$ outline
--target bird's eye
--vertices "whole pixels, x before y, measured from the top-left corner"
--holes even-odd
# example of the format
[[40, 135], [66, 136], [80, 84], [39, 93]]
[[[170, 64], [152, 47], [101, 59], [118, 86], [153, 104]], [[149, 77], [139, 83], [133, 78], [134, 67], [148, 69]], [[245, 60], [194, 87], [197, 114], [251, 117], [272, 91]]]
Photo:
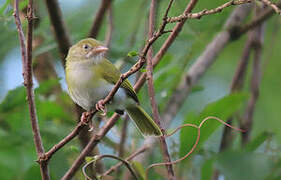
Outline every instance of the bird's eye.
[[87, 50], [91, 47], [87, 44], [84, 44], [83, 47], [83, 49]]

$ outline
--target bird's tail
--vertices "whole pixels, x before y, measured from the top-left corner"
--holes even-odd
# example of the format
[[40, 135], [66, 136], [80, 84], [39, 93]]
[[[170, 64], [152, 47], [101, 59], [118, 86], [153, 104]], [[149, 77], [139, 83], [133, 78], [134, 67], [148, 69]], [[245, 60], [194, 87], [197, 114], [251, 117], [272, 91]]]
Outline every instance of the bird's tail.
[[131, 119], [135, 122], [136, 125], [143, 135], [158, 136], [162, 135], [162, 133], [160, 129], [150, 116], [138, 105], [136, 103], [135, 105], [131, 105], [128, 107], [126, 107], [126, 110]]

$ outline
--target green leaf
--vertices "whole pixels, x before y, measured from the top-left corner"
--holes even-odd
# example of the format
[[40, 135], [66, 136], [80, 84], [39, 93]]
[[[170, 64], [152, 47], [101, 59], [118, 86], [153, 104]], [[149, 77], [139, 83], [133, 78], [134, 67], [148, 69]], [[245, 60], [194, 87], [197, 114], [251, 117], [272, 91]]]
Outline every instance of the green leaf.
[[[187, 115], [186, 119], [183, 124], [191, 123], [192, 124], [199, 125], [203, 119], [209, 116], [214, 116], [219, 118], [225, 121], [234, 113], [240, 109], [247, 96], [246, 95], [241, 93], [240, 94], [234, 93], [236, 94], [231, 94], [222, 98], [215, 102], [208, 104], [204, 109], [199, 115], [192, 113], [188, 115]], [[194, 144], [196, 140], [197, 136], [197, 129], [195, 128], [183, 128], [180, 133], [180, 156], [183, 156], [188, 153]], [[202, 126], [200, 132], [200, 139], [196, 149], [198, 149], [221, 124], [215, 120], [210, 119]]]
[[6, 112], [16, 108], [26, 103], [26, 92], [24, 87], [22, 86], [15, 89], [11, 90], [10, 90], [0, 105], [0, 112]]
[[[70, 150], [74, 152], [79, 153], [80, 151], [78, 147], [79, 146], [71, 145], [69, 148]], [[87, 158], [87, 157], [86, 156], [86, 158]]]
[[54, 87], [59, 85], [59, 80], [61, 79], [50, 79], [46, 81], [40, 83], [39, 87], [35, 89], [35, 94], [45, 94], [49, 92], [50, 92], [50, 90]]
[[267, 155], [261, 153], [243, 152], [237, 152], [229, 151], [219, 155], [216, 161], [217, 168], [222, 172], [225, 177], [225, 179], [232, 180], [262, 180], [266, 177], [271, 174], [273, 166], [273, 162], [270, 157], [271, 156], [265, 156]]
[[204, 90], [204, 87], [199, 85], [192, 87], [191, 91], [192, 93], [199, 92]]
[[5, 10], [8, 6], [9, 5], [11, 0], [6, 0], [6, 1], [0, 9], [0, 14], [2, 14], [3, 15]]
[[206, 160], [203, 165], [201, 171], [201, 179], [207, 180], [211, 180], [213, 175], [213, 173], [214, 167], [213, 169], [214, 159], [212, 158], [207, 160]]
[[138, 52], [136, 51], [131, 51], [126, 55], [129, 57], [134, 57], [138, 55]]

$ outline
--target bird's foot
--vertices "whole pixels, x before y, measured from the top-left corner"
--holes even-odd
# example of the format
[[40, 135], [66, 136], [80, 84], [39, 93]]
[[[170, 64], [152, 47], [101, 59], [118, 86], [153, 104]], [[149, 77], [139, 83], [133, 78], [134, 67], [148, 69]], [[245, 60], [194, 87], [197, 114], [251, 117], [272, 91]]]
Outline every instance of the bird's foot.
[[104, 106], [104, 101], [103, 100], [99, 100], [96, 104], [96, 109], [99, 111], [101, 111], [104, 112], [100, 115], [105, 116], [107, 112], [107, 110], [105, 104]]

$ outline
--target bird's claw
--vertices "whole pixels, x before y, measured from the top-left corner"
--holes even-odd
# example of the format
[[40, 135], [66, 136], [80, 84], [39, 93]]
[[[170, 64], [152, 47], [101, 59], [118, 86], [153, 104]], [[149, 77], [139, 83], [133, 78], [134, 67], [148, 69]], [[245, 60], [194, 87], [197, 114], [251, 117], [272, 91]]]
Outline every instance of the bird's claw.
[[94, 127], [92, 121], [90, 121], [89, 126], [89, 130], [88, 131], [90, 132], [94, 130]]
[[102, 111], [103, 113], [100, 115], [105, 116], [107, 112], [107, 110], [105, 104], [104, 106], [104, 101], [102, 100], [98, 101], [96, 104], [96, 108], [98, 111]]
[[91, 113], [91, 112], [86, 111], [88, 112], [83, 112], [80, 121], [81, 119], [81, 121], [84, 125], [88, 125], [90, 129], [87, 131], [93, 131], [94, 127], [91, 120], [89, 121], [88, 119]]
[[83, 112], [80, 120], [81, 120], [82, 123], [86, 125], [87, 123], [88, 125], [88, 118], [90, 114], [89, 112]]

